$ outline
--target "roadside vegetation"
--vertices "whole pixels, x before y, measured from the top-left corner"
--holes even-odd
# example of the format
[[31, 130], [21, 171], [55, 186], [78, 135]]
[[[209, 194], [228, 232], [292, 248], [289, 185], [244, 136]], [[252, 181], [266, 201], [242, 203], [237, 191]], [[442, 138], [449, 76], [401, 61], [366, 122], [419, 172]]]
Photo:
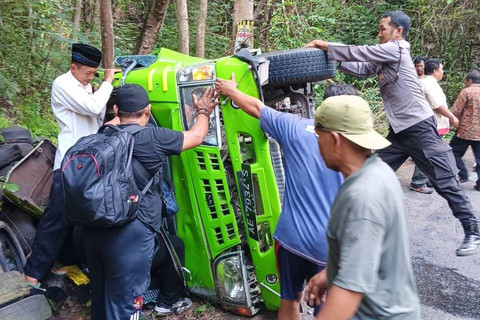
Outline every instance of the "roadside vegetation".
[[[390, 1], [368, 0], [300, 0], [296, 1], [276, 0], [255, 1], [255, 46], [264, 52], [300, 47], [314, 38], [353, 44], [377, 44], [377, 25], [379, 17], [387, 10], [398, 9], [406, 11], [412, 18], [412, 28], [408, 38], [412, 46], [412, 56], [423, 55], [445, 59], [445, 77], [442, 84], [451, 105], [463, 86], [463, 78], [466, 72], [480, 66], [480, 8], [477, 1], [457, 0], [394, 0]], [[36, 136], [44, 136], [56, 141], [57, 127], [50, 109], [50, 86], [54, 78], [69, 69], [70, 45], [76, 40], [101, 47], [101, 42], [98, 0], [84, 0], [80, 13], [75, 8], [76, 0], [38, 0], [26, 1], [4, 0], [0, 5], [0, 31], [2, 38], [0, 49], [0, 127], [15, 125], [25, 126]], [[149, 10], [152, 0], [112, 0], [112, 10], [115, 38], [115, 55], [131, 54], [142, 31], [142, 25]], [[217, 58], [228, 54], [231, 41], [234, 0], [209, 0], [205, 37], [205, 58]], [[382, 108], [376, 79], [359, 80], [339, 73], [334, 81], [343, 81], [354, 85], [370, 103], [376, 115], [376, 124], [384, 134], [388, 128]], [[176, 11], [176, 1], [170, 1], [162, 28], [152, 48], [166, 47], [174, 50], [178, 49], [178, 25]], [[199, 13], [198, 1], [187, 1], [190, 43], [195, 43]], [[75, 32], [74, 16], [80, 17], [79, 32]], [[190, 46], [190, 54], [195, 55], [194, 46]], [[319, 97], [322, 93], [322, 86], [318, 86]]]

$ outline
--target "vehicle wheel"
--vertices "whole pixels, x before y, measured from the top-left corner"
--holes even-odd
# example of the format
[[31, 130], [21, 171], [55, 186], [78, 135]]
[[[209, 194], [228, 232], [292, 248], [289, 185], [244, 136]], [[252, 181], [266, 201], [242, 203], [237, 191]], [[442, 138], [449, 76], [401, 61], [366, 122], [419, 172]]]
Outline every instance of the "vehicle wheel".
[[33, 246], [34, 239], [36, 231], [32, 218], [29, 214], [20, 209], [9, 202], [5, 201], [3, 204], [2, 209], [0, 213], [0, 221], [4, 221], [11, 229], [14, 233], [22, 248], [25, 256], [29, 255]]
[[0, 273], [0, 306], [3, 306], [10, 302], [18, 300], [29, 295], [30, 291], [26, 283], [24, 277], [20, 273], [15, 271]]
[[263, 54], [254, 57], [257, 60], [262, 60], [265, 58], [270, 61], [269, 72], [269, 81], [268, 86], [280, 86], [304, 83], [316, 82], [334, 77], [336, 73], [336, 67], [335, 62], [327, 60], [327, 55], [323, 50], [314, 48], [299, 48], [297, 49], [287, 50]]
[[295, 92], [292, 92], [289, 97], [290, 97], [292, 103], [296, 105], [298, 109], [302, 111], [302, 117], [311, 119], [315, 116], [315, 111], [313, 107], [311, 107], [307, 97], [303, 94]]
[[8, 225], [4, 222], [0, 220], [0, 271], [6, 272], [9, 271], [17, 271], [23, 274], [23, 268], [25, 264], [26, 260], [21, 246], [15, 235]]
[[0, 145], [0, 168], [2, 168], [17, 160], [21, 159], [21, 152], [20, 147], [14, 144], [2, 144], [4, 145]]
[[52, 312], [50, 308], [47, 300], [44, 295], [34, 295], [0, 308], [0, 319], [5, 320], [44, 320], [48, 319], [52, 317]]

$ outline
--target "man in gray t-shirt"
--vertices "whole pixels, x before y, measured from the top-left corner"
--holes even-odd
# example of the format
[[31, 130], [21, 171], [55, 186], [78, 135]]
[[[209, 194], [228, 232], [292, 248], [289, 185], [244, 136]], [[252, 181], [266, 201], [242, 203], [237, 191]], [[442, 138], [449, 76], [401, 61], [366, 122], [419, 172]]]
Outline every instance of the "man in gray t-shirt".
[[379, 23], [379, 31], [378, 35], [380, 44], [369, 46], [350, 46], [319, 40], [313, 40], [306, 47], [316, 47], [326, 51], [329, 60], [335, 60], [340, 62], [339, 69], [354, 76], [368, 77], [377, 75], [381, 94], [391, 130], [386, 138], [393, 144], [377, 154], [395, 171], [410, 157], [431, 182], [437, 192], [446, 199], [455, 217], [461, 221], [465, 234], [463, 242], [456, 253], [459, 257], [474, 254], [480, 246], [480, 234], [472, 206], [456, 177], [458, 171], [451, 148], [437, 133], [437, 124], [432, 111], [420, 87], [417, 76], [410, 54], [410, 44], [405, 40], [410, 24], [410, 18], [403, 11], [392, 11], [385, 13]]
[[367, 102], [358, 96], [339, 96], [326, 99], [315, 112], [315, 129], [321, 154], [327, 167], [340, 172], [344, 175], [345, 180], [336, 197], [332, 207], [327, 234], [330, 249], [326, 269], [309, 280], [305, 294], [305, 298], [310, 305], [317, 305], [323, 300], [323, 305], [316, 319], [379, 319], [412, 320], [420, 319], [420, 307], [409, 254], [409, 247], [401, 187], [392, 169], [371, 151], [386, 148], [390, 143], [373, 129], [372, 113]]

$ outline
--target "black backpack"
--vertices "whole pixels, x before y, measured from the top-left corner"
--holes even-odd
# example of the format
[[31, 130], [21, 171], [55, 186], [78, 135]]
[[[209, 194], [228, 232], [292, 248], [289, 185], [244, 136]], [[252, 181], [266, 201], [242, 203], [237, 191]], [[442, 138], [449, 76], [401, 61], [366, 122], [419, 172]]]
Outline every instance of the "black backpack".
[[143, 129], [143, 126], [130, 126], [123, 128], [104, 124], [97, 133], [79, 139], [76, 144], [69, 149], [64, 157], [61, 167], [63, 186], [65, 217], [71, 224], [105, 228], [124, 225], [136, 217], [140, 201], [152, 184], [156, 175], [152, 178], [142, 191], [138, 189], [134, 177], [132, 157], [134, 142], [133, 134]]

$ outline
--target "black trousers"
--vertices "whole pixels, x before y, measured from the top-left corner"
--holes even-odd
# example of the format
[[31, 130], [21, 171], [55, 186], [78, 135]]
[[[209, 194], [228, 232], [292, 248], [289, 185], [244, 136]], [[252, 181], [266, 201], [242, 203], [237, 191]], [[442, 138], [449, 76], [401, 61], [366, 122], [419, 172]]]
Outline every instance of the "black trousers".
[[[44, 216], [40, 221], [35, 236], [32, 252], [25, 266], [25, 274], [36, 279], [42, 279], [46, 277], [56, 259], [58, 258], [67, 239], [71, 239], [72, 227], [65, 222], [64, 215], [64, 203], [62, 182], [60, 170], [55, 170], [53, 174], [53, 180], [51, 188], [49, 202], [44, 212]], [[62, 250], [68, 253], [69, 250]], [[71, 240], [66, 242], [71, 244]]]
[[91, 283], [92, 295], [91, 320], [128, 320], [133, 315], [139, 312], [144, 304], [141, 296], [148, 288], [150, 281], [150, 272], [152, 260], [156, 245], [156, 233], [136, 218], [127, 225], [115, 228], [90, 228], [82, 227], [81, 230]]
[[378, 154], [384, 162], [390, 165], [395, 172], [407, 159], [410, 156], [418, 167], [431, 182], [435, 189], [442, 197], [446, 199], [455, 217], [461, 220], [466, 219], [475, 219], [472, 206], [456, 177], [458, 171], [453, 153], [450, 146], [438, 135], [436, 128], [436, 122], [433, 116], [395, 134], [392, 129], [386, 138], [393, 144], [384, 149], [378, 151]]
[[480, 186], [480, 141], [466, 140], [460, 138], [455, 134], [450, 143], [450, 145], [454, 154], [457, 166], [460, 172], [459, 173], [460, 178], [464, 180], [468, 180], [468, 171], [462, 159], [468, 147], [471, 145], [474, 156], [476, 163], [476, 170], [478, 178], [475, 185]]
[[[160, 238], [159, 243], [159, 247], [153, 259], [151, 271], [151, 280], [150, 289], [159, 289], [159, 294], [158, 301], [168, 305], [172, 305], [185, 294], [185, 288], [182, 280], [176, 270], [172, 259], [164, 242]], [[183, 267], [185, 263], [184, 252], [185, 251], [183, 242], [179, 237], [170, 235], [170, 240], [179, 259]]]

